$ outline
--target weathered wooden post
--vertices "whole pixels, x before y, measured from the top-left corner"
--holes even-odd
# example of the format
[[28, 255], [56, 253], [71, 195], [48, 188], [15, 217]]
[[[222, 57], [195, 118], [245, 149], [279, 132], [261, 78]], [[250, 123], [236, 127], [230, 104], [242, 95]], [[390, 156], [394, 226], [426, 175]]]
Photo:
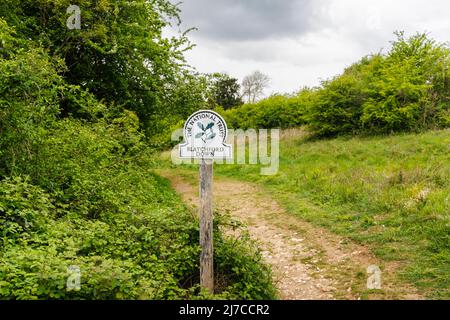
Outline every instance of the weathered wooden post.
[[201, 250], [200, 265], [200, 281], [201, 287], [206, 289], [213, 293], [214, 291], [213, 246], [213, 160], [201, 160], [200, 169], [200, 243], [202, 251]]
[[215, 159], [227, 159], [231, 158], [233, 154], [231, 145], [226, 144], [226, 140], [228, 132], [227, 126], [223, 118], [218, 114], [212, 111], [206, 110], [195, 112], [187, 121], [184, 127], [184, 143], [179, 146], [181, 159], [200, 159], [200, 206], [199, 210], [200, 228], [200, 244], [201, 248], [200, 265], [200, 285], [204, 289], [214, 294], [213, 224], [213, 164]]

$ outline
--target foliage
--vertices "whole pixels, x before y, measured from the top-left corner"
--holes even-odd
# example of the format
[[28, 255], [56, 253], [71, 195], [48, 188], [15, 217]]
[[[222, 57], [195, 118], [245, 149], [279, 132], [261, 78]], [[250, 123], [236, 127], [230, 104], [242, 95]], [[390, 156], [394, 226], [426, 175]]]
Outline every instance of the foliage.
[[333, 135], [352, 133], [358, 133], [361, 114], [361, 105], [364, 100], [363, 86], [357, 74], [347, 73], [333, 80], [323, 83], [323, 89], [319, 90], [313, 98], [313, 102], [307, 113], [307, 123], [316, 134], [321, 136], [326, 135]]
[[0, 234], [4, 246], [8, 243], [14, 243], [20, 239], [26, 238], [30, 238], [33, 233], [46, 231], [46, 224], [54, 208], [47, 195], [41, 189], [30, 184], [19, 177], [12, 179], [6, 179], [0, 183], [0, 210], [2, 214], [0, 217]]
[[259, 249], [253, 244], [248, 236], [236, 239], [229, 239], [221, 237], [215, 240], [215, 245], [219, 244], [216, 250], [217, 257], [215, 257], [215, 262], [219, 271], [217, 277], [216, 283], [220, 283], [221, 279], [225, 284], [229, 286], [230, 297], [235, 299], [258, 300], [273, 299], [277, 297], [277, 292], [272, 281], [271, 272], [268, 267], [264, 263]]
[[408, 38], [401, 32], [396, 32], [397, 38], [389, 52], [385, 54], [377, 54], [365, 57], [345, 70], [343, 74], [322, 82], [320, 87], [312, 89], [303, 89], [294, 97], [270, 97], [257, 103], [250, 103], [223, 113], [233, 127], [252, 128], [286, 128], [306, 124], [317, 136], [326, 137], [351, 134], [375, 134], [408, 131], [418, 132], [429, 129], [450, 127], [450, 67], [450, 50], [447, 45], [438, 43], [431, 39], [425, 34], [417, 34]]
[[211, 85], [210, 91], [209, 104], [212, 105], [212, 110], [219, 106], [226, 110], [242, 105], [243, 103], [240, 92], [240, 86], [237, 79], [229, 76], [230, 75], [217, 73], [212, 75], [211, 74], [210, 87]]
[[363, 126], [375, 131], [399, 131], [403, 130], [414, 131], [435, 127], [440, 125], [445, 113], [449, 112], [448, 104], [450, 96], [449, 76], [450, 54], [449, 49], [428, 38], [423, 34], [419, 34], [408, 39], [404, 37], [403, 33], [397, 33], [398, 39], [393, 43], [393, 47], [379, 70], [378, 79], [374, 79], [368, 89], [368, 98], [363, 105], [363, 115], [361, 119]]
[[[176, 90], [184, 82], [192, 82], [192, 75], [185, 66], [183, 52], [191, 47], [185, 34], [168, 39], [163, 36], [163, 30], [171, 21], [178, 20], [179, 9], [167, 0], [138, 1], [106, 0], [101, 1], [85, 0], [72, 1], [66, 0], [51, 1], [47, 0], [5, 0], [0, 3], [0, 16], [10, 25], [15, 27], [18, 38], [30, 40], [36, 43], [52, 57], [59, 57], [67, 67], [61, 75], [68, 84], [74, 85], [93, 94], [97, 99], [135, 112], [140, 119], [142, 128], [148, 129], [148, 134], [154, 134], [153, 123], [159, 114], [178, 108], [184, 108], [184, 104], [176, 105], [182, 99], [190, 99], [191, 91]], [[78, 5], [81, 10], [81, 30], [69, 30], [65, 24], [69, 16], [65, 11], [71, 5]], [[72, 110], [78, 108], [68, 106]]]
[[[0, 212], [2, 244], [0, 253], [0, 298], [8, 299], [185, 299], [198, 297], [198, 222], [175, 194], [168, 183], [152, 173], [150, 155], [136, 132], [138, 124], [136, 116], [130, 112], [108, 124], [103, 120], [89, 125], [79, 120], [67, 119], [57, 123], [49, 132], [41, 146], [44, 162], [38, 162], [19, 170], [31, 178], [8, 178], [0, 182]], [[257, 278], [249, 278], [232, 270], [229, 264], [217, 265], [218, 272], [226, 275], [226, 285], [221, 289], [224, 297], [272, 298], [269, 290], [265, 296], [261, 291], [270, 281], [270, 277], [260, 263], [251, 258], [252, 252], [240, 246], [231, 247], [225, 241], [216, 243], [216, 261], [227, 261], [232, 256], [241, 258], [234, 267], [251, 268], [260, 274]], [[81, 270], [81, 291], [66, 291], [66, 283], [69, 274], [67, 268], [72, 265], [79, 266]], [[240, 292], [238, 288], [247, 286], [248, 290]]]
[[[125, 31], [118, 36], [117, 56], [114, 47], [114, 33], [92, 33], [88, 30], [61, 35], [63, 20], [58, 10], [67, 5], [66, 1], [8, 1], [0, 3], [1, 12], [14, 27], [0, 18], [1, 47], [0, 52], [0, 299], [193, 299], [205, 296], [198, 289], [198, 222], [175, 194], [167, 182], [154, 174], [153, 151], [147, 146], [145, 134], [153, 133], [148, 125], [159, 120], [154, 114], [143, 121], [140, 106], [146, 94], [130, 88], [138, 104], [127, 104], [127, 94], [119, 95], [119, 91], [103, 99], [101, 91], [111, 85], [119, 90], [139, 81], [139, 88], [146, 90], [154, 75], [145, 74], [141, 79], [131, 77], [128, 83], [121, 82], [118, 69], [108, 69], [111, 73], [103, 74], [101, 62], [89, 70], [89, 61], [96, 58], [113, 63], [136, 57], [122, 47], [129, 32], [130, 43], [149, 53], [150, 47], [154, 45], [155, 59], [163, 63], [155, 53], [165, 51], [156, 43], [151, 43], [150, 33], [120, 16]], [[229, 261], [230, 256], [241, 257], [236, 266], [253, 270], [257, 277], [252, 279], [228, 269], [230, 264], [216, 266], [226, 281], [220, 296], [226, 298], [273, 298], [269, 272], [245, 245], [232, 247], [224, 240], [217, 248], [217, 261]], [[164, 87], [147, 94], [165, 96], [167, 105], [156, 113], [176, 119], [197, 108], [200, 101], [204, 101], [202, 87], [204, 80], [188, 72], [177, 72], [171, 80], [159, 82]], [[157, 21], [160, 13], [149, 9], [142, 11], [142, 6], [161, 5], [165, 2], [116, 2], [128, 8], [125, 13], [147, 19], [149, 14]], [[100, 23], [112, 17], [105, 10], [111, 2], [81, 2], [91, 5], [95, 13], [84, 23]], [[81, 268], [81, 290], [66, 290], [70, 265]], [[80, 65], [67, 64], [75, 48], [80, 48]], [[127, 65], [126, 75], [140, 70], [137, 61]], [[84, 81], [76, 82], [77, 72], [84, 73]], [[170, 78], [170, 70], [160, 70], [156, 77], [166, 74]], [[172, 103], [179, 104], [179, 108], [169, 108]], [[248, 289], [239, 292], [241, 286]]]
[[304, 124], [303, 116], [305, 111], [309, 104], [310, 91], [306, 90], [295, 96], [291, 96], [275, 95], [254, 104], [246, 104], [240, 107], [229, 110], [216, 109], [222, 115], [223, 115], [229, 127], [237, 129], [260, 128], [288, 128], [300, 126]]
[[401, 31], [397, 35], [397, 40], [393, 42], [391, 50], [385, 55], [375, 55], [364, 59], [350, 67], [341, 75], [332, 80], [323, 83], [323, 89], [318, 92], [317, 99], [310, 110], [309, 123], [311, 127], [317, 134], [326, 136], [353, 133], [386, 133], [404, 131], [420, 131], [425, 129], [445, 127], [449, 125], [448, 118], [450, 110], [448, 106], [450, 91], [449, 80], [450, 51], [445, 45], [437, 43], [423, 34], [418, 34], [407, 39]]
[[[58, 61], [53, 60], [42, 50], [34, 47], [26, 51], [7, 49], [4, 59], [0, 57], [0, 176], [6, 175], [6, 171], [13, 172], [16, 164], [28, 162], [36, 150], [43, 133], [45, 126], [55, 118], [59, 112], [58, 95], [62, 81], [57, 72], [64, 66]], [[4, 23], [0, 27], [7, 32], [6, 40], [11, 34], [11, 29], [6, 29]], [[10, 39], [6, 45], [5, 50], [12, 40]]]
[[187, 118], [196, 111], [200, 109], [204, 109], [206, 106], [208, 87], [208, 80], [206, 76], [198, 74], [192, 74], [188, 72], [184, 72], [177, 80], [175, 84], [170, 89], [172, 94], [165, 98], [166, 103], [171, 106], [169, 109], [161, 108], [145, 120], [152, 125], [146, 126], [145, 132], [148, 142], [154, 148], [162, 149], [171, 145], [171, 135], [173, 131], [183, 126]]

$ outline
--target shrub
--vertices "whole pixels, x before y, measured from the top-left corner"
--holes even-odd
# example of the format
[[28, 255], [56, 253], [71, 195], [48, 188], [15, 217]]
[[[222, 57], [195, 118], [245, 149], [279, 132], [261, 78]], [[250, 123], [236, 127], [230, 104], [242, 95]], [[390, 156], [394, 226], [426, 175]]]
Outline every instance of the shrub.
[[418, 131], [426, 129], [447, 127], [448, 123], [450, 88], [449, 83], [450, 52], [447, 46], [437, 43], [423, 34], [418, 34], [406, 39], [403, 33], [396, 33], [397, 39], [393, 44], [391, 50], [385, 55], [376, 55], [365, 58], [345, 70], [344, 74], [324, 83], [307, 117], [311, 128], [316, 134], [323, 136], [334, 136], [342, 134], [367, 133], [386, 133], [404, 131]]
[[46, 223], [53, 211], [53, 206], [47, 194], [41, 189], [28, 183], [27, 181], [19, 177], [12, 179], [6, 179], [0, 182], [0, 235], [3, 241], [3, 245], [12, 244], [23, 239], [28, 239], [33, 233], [45, 231], [47, 227]]
[[385, 54], [377, 54], [365, 57], [345, 70], [343, 74], [323, 82], [319, 88], [301, 90], [296, 96], [285, 96], [275, 95], [254, 104], [246, 104], [240, 107], [225, 111], [220, 109], [230, 127], [246, 129], [251, 128], [287, 128], [306, 125], [318, 136], [332, 136], [354, 134], [374, 134], [407, 131], [419, 131], [430, 129], [450, 127], [450, 50], [447, 45], [437, 43], [425, 34], [418, 34], [406, 39], [403, 32], [396, 32], [397, 38], [392, 44], [391, 50]]
[[361, 104], [364, 98], [363, 88], [358, 78], [352, 74], [348, 74], [337, 78], [323, 84], [323, 89], [318, 91], [307, 116], [309, 126], [317, 135], [324, 136], [328, 136], [351, 133], [356, 133], [360, 128], [359, 124], [361, 113]]
[[[123, 52], [108, 52], [113, 41], [106, 41], [106, 36], [118, 39], [116, 33], [72, 33], [76, 37], [86, 35], [87, 46], [59, 32], [64, 27], [66, 0], [54, 4], [44, 1], [45, 10], [32, 10], [43, 3], [13, 0], [0, 3], [0, 16], [6, 13], [10, 22], [25, 21], [17, 26], [17, 33], [0, 18], [0, 299], [182, 299], [203, 297], [198, 288], [198, 222], [175, 194], [168, 182], [153, 174], [153, 151], [147, 147], [143, 132], [159, 135], [151, 130], [153, 124], [158, 124], [158, 114], [165, 114], [168, 120], [173, 114], [179, 117], [197, 107], [202, 97], [202, 79], [182, 70], [175, 61], [183, 58], [177, 49], [186, 39], [156, 42], [154, 37], [139, 38], [145, 30], [128, 24], [130, 16], [124, 16], [141, 53], [128, 46], [122, 47], [140, 56], [131, 63], [117, 63], [131, 58]], [[228, 278], [223, 297], [272, 297], [261, 293], [268, 284], [266, 268], [251, 258], [256, 256], [243, 245], [223, 252], [218, 244], [218, 262], [233, 254], [242, 258], [235, 261], [241, 267], [251, 266], [258, 276], [252, 279], [239, 274]], [[158, 39], [163, 23], [159, 18], [164, 11], [176, 17], [176, 9], [166, 1], [151, 3], [140, 1], [125, 8], [136, 19], [144, 19]], [[69, 266], [78, 266], [81, 271], [81, 291], [71, 291], [66, 288]], [[87, 59], [79, 63], [69, 63], [70, 69], [58, 55], [62, 50], [58, 38], [64, 41], [65, 58]], [[85, 13], [108, 10], [112, 2], [108, 1], [101, 6], [89, 9]], [[218, 272], [228, 274], [229, 265], [218, 265]], [[130, 31], [124, 32], [122, 40], [129, 44]], [[111, 62], [120, 76], [111, 76]], [[134, 75], [125, 81], [120, 78], [129, 73]], [[143, 62], [153, 63], [151, 71]], [[93, 69], [91, 57], [98, 62]], [[163, 121], [159, 129], [167, 130]], [[241, 294], [238, 290], [243, 287], [248, 288]], [[162, 107], [157, 112], [150, 107]], [[87, 85], [96, 95], [86, 90]], [[158, 7], [160, 13], [150, 9]], [[150, 52], [152, 60], [145, 58]], [[99, 101], [106, 94], [108, 99]]]
[[[152, 173], [153, 163], [150, 152], [143, 143], [136, 116], [131, 112], [126, 112], [120, 117], [89, 122], [70, 118], [58, 121], [48, 128], [40, 143], [40, 152], [30, 165], [16, 168], [31, 177], [6, 179], [0, 182], [0, 234], [4, 243], [0, 250], [0, 299], [183, 299], [201, 297], [198, 287], [199, 230], [197, 221], [174, 193], [169, 183]], [[223, 298], [273, 298], [269, 272], [250, 245], [241, 241], [235, 246], [224, 240], [216, 243], [217, 273], [224, 275], [225, 284], [221, 289]], [[68, 266], [78, 266], [81, 270], [81, 291], [67, 291]], [[246, 269], [249, 273], [237, 272]], [[215, 236], [220, 237], [218, 228]]]
[[246, 104], [240, 107], [225, 111], [218, 109], [219, 113], [223, 115], [229, 126], [236, 129], [263, 128], [290, 128], [300, 126], [304, 124], [303, 116], [307, 107], [308, 100], [310, 93], [309, 89], [301, 92], [296, 96], [291, 96], [275, 95], [254, 104]]

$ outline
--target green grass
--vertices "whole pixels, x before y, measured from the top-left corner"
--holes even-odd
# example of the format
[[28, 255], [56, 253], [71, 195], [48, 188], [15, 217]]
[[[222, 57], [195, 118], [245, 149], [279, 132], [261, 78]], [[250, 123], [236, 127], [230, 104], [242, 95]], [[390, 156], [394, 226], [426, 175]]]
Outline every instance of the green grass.
[[432, 298], [441, 299], [450, 298], [450, 179], [450, 130], [424, 133], [366, 138], [341, 138], [333, 140], [312, 141], [303, 136], [283, 138], [280, 148], [280, 170], [277, 176], [260, 176], [258, 166], [216, 166], [216, 173], [261, 184], [292, 214], [370, 247], [378, 257], [386, 261], [401, 261], [400, 277], [416, 285], [422, 293]]

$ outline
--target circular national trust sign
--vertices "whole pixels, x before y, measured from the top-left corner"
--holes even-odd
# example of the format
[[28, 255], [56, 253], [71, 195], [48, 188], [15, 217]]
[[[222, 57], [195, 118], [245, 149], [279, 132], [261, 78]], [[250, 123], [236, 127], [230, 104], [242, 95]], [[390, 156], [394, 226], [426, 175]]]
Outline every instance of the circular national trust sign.
[[226, 141], [228, 133], [228, 129], [226, 123], [222, 117], [215, 112], [207, 110], [203, 110], [195, 113], [186, 121], [184, 128], [184, 143], [180, 145], [179, 149], [181, 158], [198, 159], [227, 159], [232, 157], [232, 146], [227, 144]]

